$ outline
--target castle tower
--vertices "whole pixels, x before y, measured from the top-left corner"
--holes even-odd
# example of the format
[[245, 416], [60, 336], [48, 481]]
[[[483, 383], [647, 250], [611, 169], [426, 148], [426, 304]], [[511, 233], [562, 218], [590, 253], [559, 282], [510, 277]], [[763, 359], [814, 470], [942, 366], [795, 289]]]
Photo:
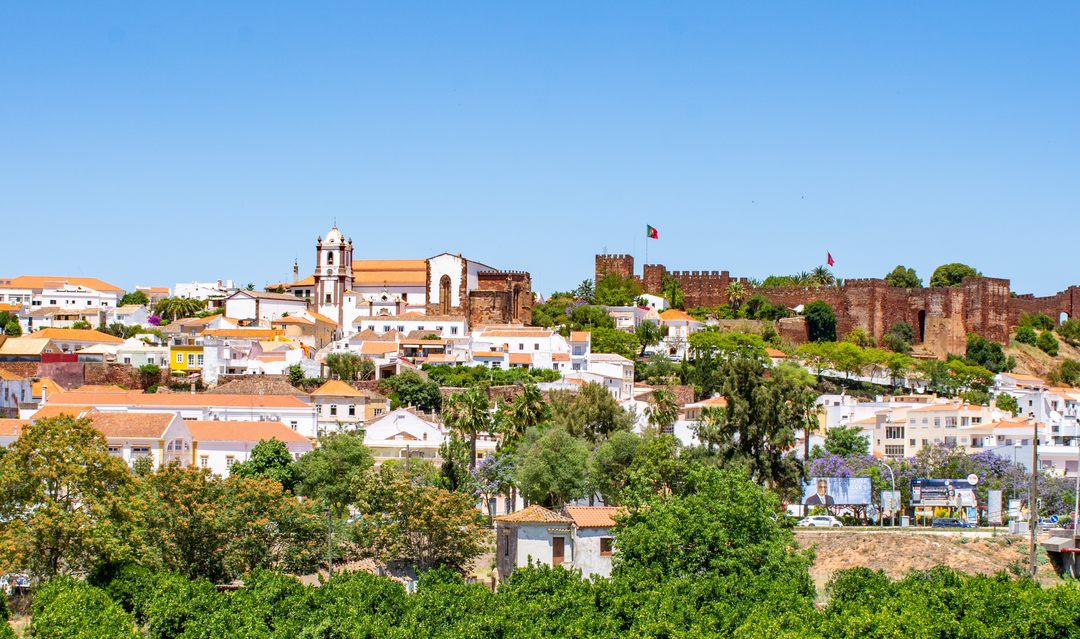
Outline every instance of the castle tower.
[[347, 242], [335, 225], [324, 240], [320, 237], [317, 241], [317, 256], [314, 276], [315, 298], [315, 305], [319, 313], [337, 319], [339, 325], [344, 325], [344, 308], [343, 301], [345, 292], [351, 289], [353, 284], [352, 261], [352, 242], [350, 238]]

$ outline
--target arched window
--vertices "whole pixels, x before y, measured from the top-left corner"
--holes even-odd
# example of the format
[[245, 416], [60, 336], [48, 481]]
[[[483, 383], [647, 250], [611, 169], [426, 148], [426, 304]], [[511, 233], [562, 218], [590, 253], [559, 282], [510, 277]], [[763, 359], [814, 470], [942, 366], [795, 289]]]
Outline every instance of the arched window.
[[326, 264], [330, 265], [334, 264], [334, 257], [332, 252], [328, 252], [326, 255]]
[[166, 466], [176, 461], [182, 467], [191, 463], [190, 454], [190, 443], [182, 438], [176, 438], [169, 441], [166, 447], [165, 457], [164, 461]]
[[512, 300], [511, 317], [514, 321], [519, 319], [520, 287], [516, 285], [513, 288]]
[[450, 288], [451, 282], [448, 275], [443, 275], [440, 281], [440, 290], [439, 294], [440, 310], [440, 314], [445, 316], [450, 314], [451, 304], [451, 297]]

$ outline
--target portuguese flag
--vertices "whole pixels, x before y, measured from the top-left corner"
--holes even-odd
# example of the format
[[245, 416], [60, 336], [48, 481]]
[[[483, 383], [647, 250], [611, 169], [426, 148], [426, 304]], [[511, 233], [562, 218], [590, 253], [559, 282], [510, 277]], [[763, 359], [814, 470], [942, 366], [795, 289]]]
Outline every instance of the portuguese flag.
[[647, 239], [658, 239], [658, 234], [657, 229], [647, 224]]

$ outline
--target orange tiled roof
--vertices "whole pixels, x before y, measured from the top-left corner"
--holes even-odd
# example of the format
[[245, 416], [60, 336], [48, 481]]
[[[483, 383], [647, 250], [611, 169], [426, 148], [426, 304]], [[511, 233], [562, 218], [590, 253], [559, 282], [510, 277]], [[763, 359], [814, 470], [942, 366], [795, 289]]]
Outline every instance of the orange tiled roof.
[[552, 353], [552, 361], [559, 362], [566, 362], [570, 361], [570, 355], [567, 353]]
[[67, 284], [75, 286], [80, 286], [98, 291], [119, 292], [124, 292], [124, 290], [104, 282], [96, 278], [82, 277], [59, 277], [37, 276], [22, 276], [11, 279], [0, 279], [0, 288], [41, 289], [47, 285], [62, 284]]
[[670, 309], [660, 314], [660, 316], [663, 320], [680, 321], [690, 321], [700, 323], [700, 321], [694, 318], [683, 311], [676, 309]]
[[30, 424], [30, 420], [10, 419], [0, 419], [0, 436], [18, 436], [20, 431]]
[[128, 393], [130, 392], [116, 385], [84, 385], [73, 390], [73, 392], [92, 393]]
[[351, 397], [360, 396], [365, 396], [365, 393], [356, 389], [350, 385], [343, 381], [337, 380], [330, 380], [313, 392], [311, 396], [347, 396]]
[[576, 507], [568, 506], [563, 509], [564, 514], [571, 518], [579, 528], [604, 527], [610, 527], [616, 525], [611, 516], [625, 509], [618, 507]]
[[574, 523], [572, 519], [563, 516], [555, 512], [534, 504], [516, 512], [496, 517], [495, 521], [511, 523], [558, 523], [567, 524]]
[[505, 353], [494, 351], [475, 351], [473, 354], [474, 357], [481, 357], [502, 358]]
[[46, 385], [48, 388], [51, 397], [54, 393], [66, 391], [60, 384], [49, 378], [42, 378], [38, 381], [32, 383], [31, 393], [33, 397], [40, 397], [42, 393], [42, 386]]
[[789, 355], [777, 349], [770, 348], [766, 348], [765, 351], [768, 357], [773, 358], [789, 358]]
[[381, 355], [398, 351], [398, 346], [396, 342], [376, 341], [365, 341], [361, 347], [361, 355]]
[[958, 410], [964, 407], [959, 404], [946, 403], [948, 404], [931, 404], [914, 408], [910, 408], [907, 410], [914, 412], [920, 412]]
[[571, 332], [570, 341], [573, 342], [585, 342], [590, 340], [590, 333], [585, 331], [575, 331]]
[[533, 361], [531, 353], [509, 353], [509, 364], [529, 364], [531, 365]]
[[118, 413], [112, 413], [94, 412], [87, 415], [91, 420], [93, 427], [107, 437], [123, 438], [160, 439], [164, 437], [167, 429], [174, 419], [179, 419], [175, 413], [140, 413], [136, 412]]
[[28, 338], [80, 341], [89, 341], [101, 343], [123, 343], [123, 339], [94, 330], [90, 330], [63, 328], [44, 328], [27, 335]]
[[[66, 405], [49, 403], [30, 416], [31, 420], [50, 418], [55, 418], [65, 414], [73, 417], [77, 417], [94, 409], [92, 405]], [[53, 400], [50, 396], [49, 401]]]
[[13, 373], [3, 369], [0, 369], [0, 378], [9, 381], [25, 381], [25, 378]]
[[283, 335], [283, 331], [279, 329], [253, 328], [238, 328], [236, 329], [209, 329], [202, 332], [202, 336], [217, 337], [254, 338], [265, 338]]
[[284, 284], [283, 286], [287, 289], [295, 287], [309, 287], [314, 286], [314, 275], [310, 275], [305, 278], [297, 282]]
[[310, 439], [298, 433], [280, 422], [222, 421], [186, 421], [185, 425], [189, 428], [194, 441], [258, 441], [274, 439], [284, 442], [303, 442], [310, 443]]
[[214, 406], [272, 408], [311, 408], [309, 404], [294, 396], [276, 395], [225, 395], [177, 393], [173, 394], [119, 394], [109, 393], [101, 394], [66, 392], [49, 398], [48, 402], [68, 406], [96, 405], [145, 406], [162, 407], [185, 406]]

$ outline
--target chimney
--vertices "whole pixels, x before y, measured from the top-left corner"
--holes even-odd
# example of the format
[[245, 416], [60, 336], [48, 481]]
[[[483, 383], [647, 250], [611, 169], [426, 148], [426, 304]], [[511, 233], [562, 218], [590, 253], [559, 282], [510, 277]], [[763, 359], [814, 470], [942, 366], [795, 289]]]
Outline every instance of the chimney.
[[192, 380], [190, 386], [190, 391], [192, 395], [196, 394], [196, 385], [195, 380]]
[[47, 400], [48, 386], [43, 383], [42, 386], [42, 397], [41, 406], [45, 405]]
[[293, 271], [294, 279], [294, 283], [297, 283], [299, 281], [298, 274], [299, 273], [298, 266], [298, 260], [294, 262], [294, 267]]

